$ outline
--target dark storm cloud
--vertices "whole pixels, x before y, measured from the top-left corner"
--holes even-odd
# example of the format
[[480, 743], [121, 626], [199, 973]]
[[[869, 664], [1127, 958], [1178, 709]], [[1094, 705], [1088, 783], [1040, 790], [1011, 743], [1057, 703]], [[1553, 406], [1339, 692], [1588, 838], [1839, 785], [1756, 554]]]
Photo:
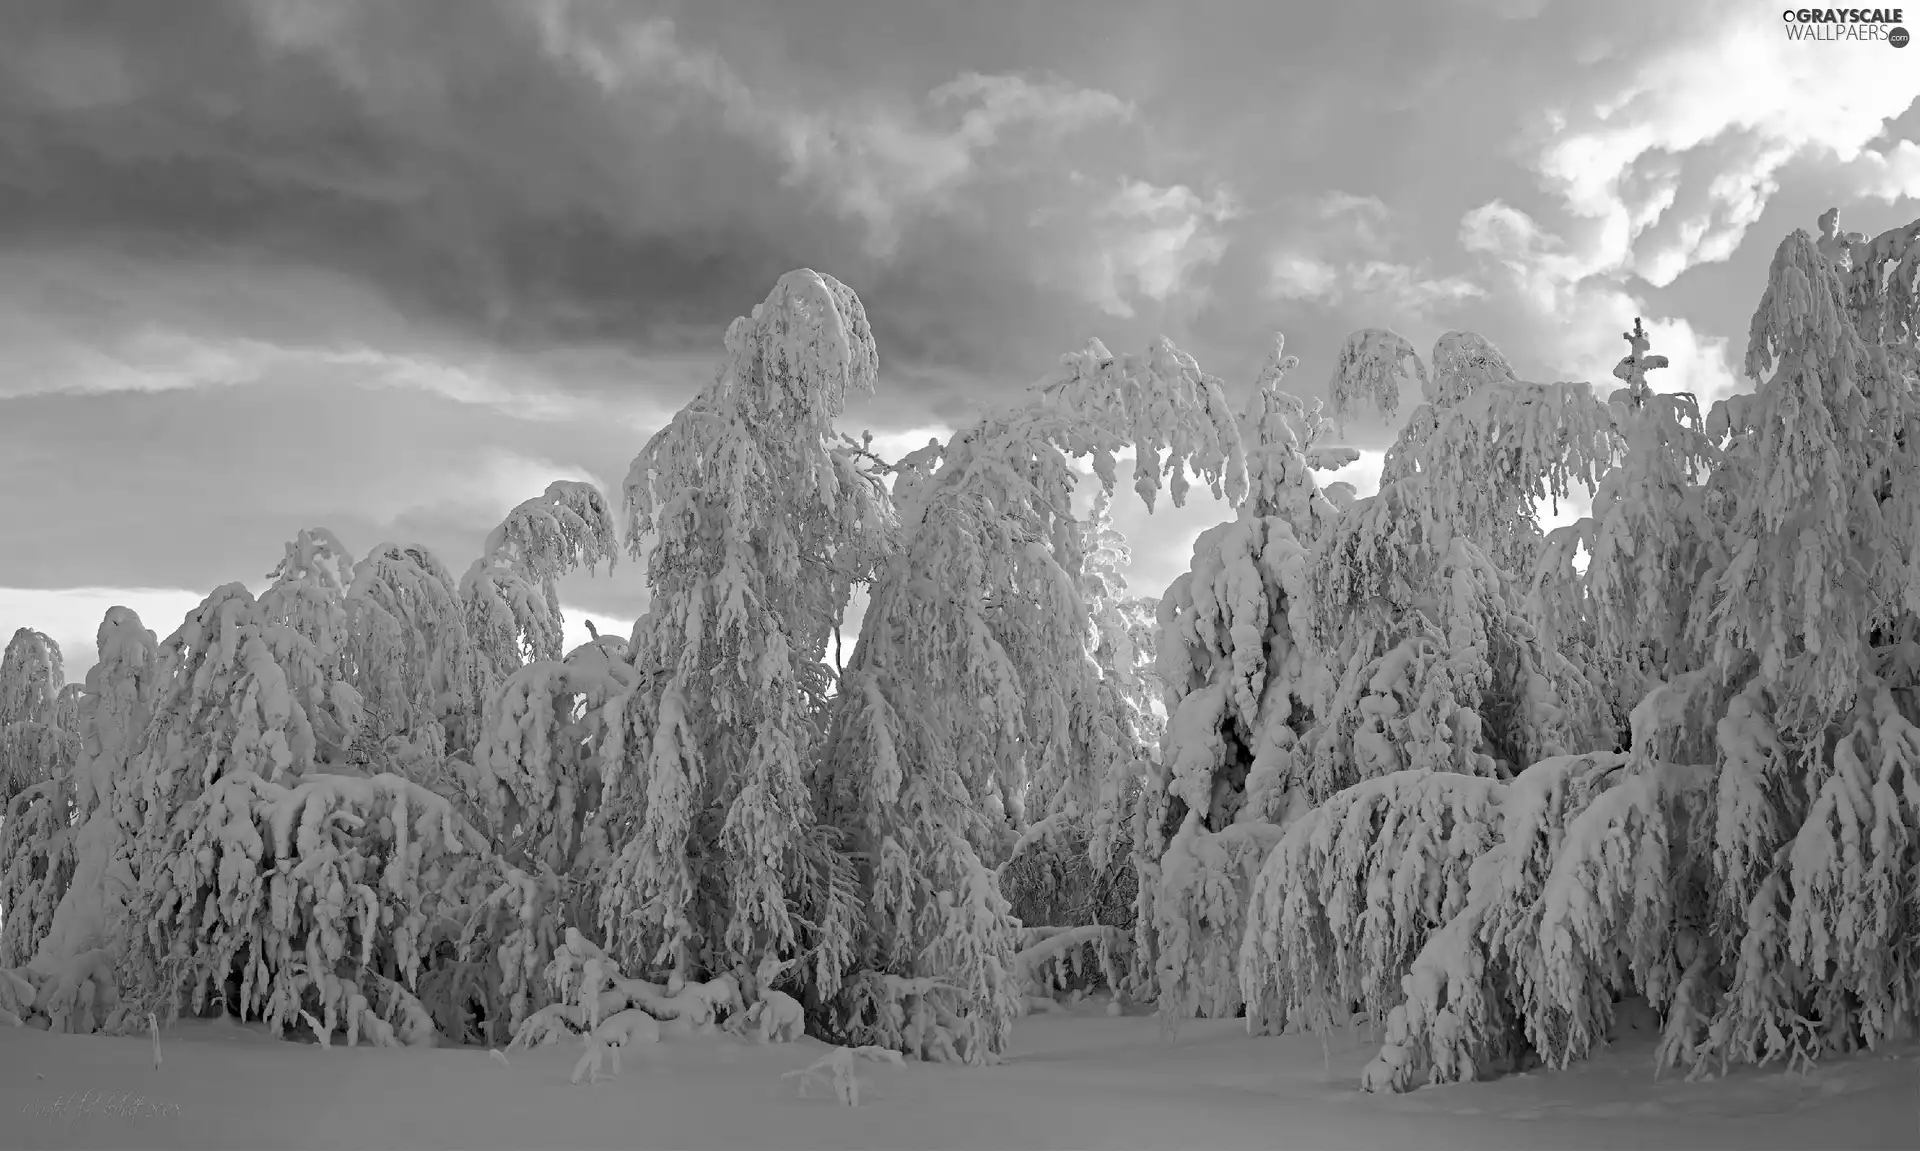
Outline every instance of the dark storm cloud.
[[[33, 4], [8, 42], [0, 125], [0, 243], [40, 245], [113, 239], [138, 251], [230, 249], [346, 271], [378, 286], [405, 310], [513, 344], [608, 338], [652, 342], [686, 324], [711, 329], [795, 260], [763, 190], [778, 185], [779, 169], [743, 143], [627, 125], [589, 81], [542, 54], [532, 22], [493, 0], [338, 6], [64, 0]], [[808, 227], [820, 255], [845, 257], [858, 240], [830, 218]]]
[[[871, 101], [805, 116], [784, 107], [779, 75], [764, 94], [640, 6], [540, 5], [488, 0], [421, 0], [402, 5], [224, 0], [162, 5], [139, 0], [29, 2], [0, 54], [0, 245], [13, 248], [104, 247], [157, 259], [222, 252], [341, 272], [374, 287], [405, 314], [510, 348], [607, 341], [654, 350], [716, 349], [724, 323], [757, 303], [782, 271], [804, 265], [831, 271], [863, 293], [888, 358], [1002, 373], [1032, 359], [1034, 318], [1089, 311], [1033, 288], [1020, 238], [952, 193], [983, 174], [980, 155], [1028, 127], [1062, 117], [1045, 158], [1074, 130], [1128, 116], [1115, 98], [1043, 78], [1026, 87], [962, 84], [927, 100], [928, 80], [895, 94], [910, 112], [894, 115]], [[1007, 324], [1009, 341], [977, 339], [982, 322]]]

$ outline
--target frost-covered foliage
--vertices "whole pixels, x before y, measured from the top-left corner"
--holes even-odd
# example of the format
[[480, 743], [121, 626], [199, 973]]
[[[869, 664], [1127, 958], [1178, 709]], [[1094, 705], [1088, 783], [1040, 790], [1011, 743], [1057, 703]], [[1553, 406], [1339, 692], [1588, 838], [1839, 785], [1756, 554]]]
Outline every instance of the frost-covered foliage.
[[[1699, 631], [1692, 623], [1693, 593], [1714, 558], [1723, 498], [1702, 484], [1720, 454], [1706, 432], [1695, 396], [1653, 391], [1645, 373], [1668, 365], [1665, 356], [1648, 354], [1649, 341], [1637, 318], [1634, 330], [1624, 334], [1633, 350], [1615, 366], [1614, 375], [1626, 384], [1607, 401], [1624, 448], [1619, 463], [1599, 478], [1590, 515], [1550, 533], [1535, 568], [1528, 614], [1544, 641], [1586, 664], [1603, 678], [1617, 727], [1624, 731], [1626, 713], [1657, 683], [1700, 667], [1705, 657]], [[1575, 562], [1583, 552], [1588, 561], [1583, 572]]]
[[[1029, 930], [1132, 931], [1137, 893], [1135, 862], [1129, 850], [1131, 818], [1154, 764], [1163, 723], [1158, 711], [1161, 692], [1154, 664], [1153, 600], [1129, 597], [1123, 572], [1131, 557], [1125, 538], [1112, 524], [1110, 495], [1099, 491], [1085, 525], [1086, 547], [1079, 587], [1093, 630], [1088, 646], [1098, 675], [1090, 686], [1098, 695], [1091, 705], [1074, 708], [1075, 720], [1089, 726], [1076, 733], [1065, 773], [1049, 773], [1031, 781], [1025, 798], [1027, 810], [1040, 816], [1018, 832], [1008, 829], [1013, 845], [997, 868], [1000, 886], [1011, 912]], [[1059, 961], [1081, 991], [1081, 977], [1113, 979], [1125, 967], [1125, 948], [1110, 946], [1098, 932]], [[1082, 963], [1097, 947], [1101, 961]]]
[[[130, 890], [114, 915], [116, 936], [125, 941], [128, 1006], [172, 1013], [186, 994], [198, 1010], [209, 991], [231, 1010], [288, 1025], [305, 1012], [384, 1042], [393, 1028], [416, 1037], [424, 1014], [410, 992], [437, 927], [434, 899], [457, 906], [489, 846], [441, 797], [399, 776], [369, 770], [361, 749], [368, 708], [355, 680], [379, 693], [408, 685], [416, 666], [408, 657], [433, 635], [396, 642], [380, 625], [401, 602], [365, 589], [353, 595], [355, 563], [331, 532], [301, 532], [258, 601], [237, 583], [216, 590], [157, 651], [110, 658], [103, 628], [103, 666], [138, 682], [132, 688], [109, 679], [88, 695], [113, 712], [152, 710], [134, 754], [126, 734], [113, 737], [130, 762], [115, 803]], [[433, 847], [424, 819], [441, 813], [457, 846]]]
[[[269, 781], [285, 781], [340, 759], [361, 714], [360, 694], [336, 675], [345, 625], [334, 626], [332, 609], [313, 595], [280, 596], [257, 600], [237, 582], [214, 590], [162, 644], [160, 683], [146, 749], [134, 770], [143, 832], [159, 833], [184, 805], [227, 774], [247, 771]], [[321, 608], [300, 617], [290, 612], [289, 601]]]
[[857, 910], [832, 835], [813, 834], [815, 804], [807, 777], [831, 680], [823, 661], [851, 591], [889, 546], [894, 523], [882, 483], [855, 452], [835, 441], [833, 423], [850, 397], [874, 389], [879, 360], [864, 310], [851, 289], [831, 278], [803, 269], [783, 276], [766, 301], [728, 327], [725, 361], [715, 381], [635, 458], [625, 487], [630, 546], [637, 554], [649, 537], [650, 610], [635, 626], [630, 653], [639, 678], [620, 715], [611, 719], [609, 798], [622, 835], [602, 896], [602, 924], [613, 951], [642, 968], [664, 963], [679, 978], [802, 951], [811, 994], [831, 999], [851, 961]]

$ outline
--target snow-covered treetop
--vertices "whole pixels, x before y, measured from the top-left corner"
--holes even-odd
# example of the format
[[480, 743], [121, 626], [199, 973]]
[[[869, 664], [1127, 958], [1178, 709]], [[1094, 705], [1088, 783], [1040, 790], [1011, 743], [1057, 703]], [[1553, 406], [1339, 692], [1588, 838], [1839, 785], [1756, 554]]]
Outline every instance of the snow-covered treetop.
[[[1372, 569], [1361, 581], [1380, 590], [1394, 569], [1417, 554], [1433, 559], [1445, 554], [1453, 537], [1465, 537], [1510, 571], [1530, 571], [1539, 539], [1535, 501], [1565, 499], [1576, 484], [1591, 490], [1620, 449], [1611, 412], [1585, 383], [1531, 384], [1515, 380], [1499, 351], [1476, 334], [1448, 333], [1435, 348], [1435, 391], [1442, 401], [1422, 407], [1389, 455], [1379, 495], [1357, 502], [1353, 513], [1342, 519], [1341, 531], [1352, 538], [1331, 554], [1353, 575]], [[1361, 556], [1361, 567], [1346, 566]]]
[[1628, 402], [1636, 407], [1644, 404], [1651, 389], [1644, 375], [1647, 371], [1669, 367], [1668, 358], [1663, 355], [1649, 354], [1650, 342], [1640, 318], [1636, 316], [1633, 329], [1622, 336], [1630, 343], [1630, 353], [1618, 362], [1613, 370], [1614, 376], [1627, 384]]
[[735, 318], [726, 335], [726, 348], [735, 368], [747, 368], [733, 376], [738, 400], [756, 415], [824, 427], [844, 411], [848, 393], [872, 394], [878, 379], [878, 351], [861, 302], [847, 285], [807, 268], [783, 274], [766, 300], [755, 307], [750, 317]]
[[1364, 401], [1391, 421], [1398, 411], [1402, 379], [1412, 377], [1425, 389], [1428, 385], [1427, 369], [1410, 343], [1398, 334], [1388, 329], [1369, 328], [1353, 332], [1343, 344], [1328, 388], [1336, 421], [1344, 421], [1354, 410], [1357, 402]]
[[[878, 355], [863, 307], [853, 291], [831, 277], [803, 269], [785, 274], [764, 301], [727, 329], [727, 356], [714, 381], [634, 458], [624, 488], [629, 548], [637, 558], [652, 537], [647, 577], [655, 596], [675, 611], [718, 611], [720, 628], [744, 628], [751, 602], [759, 600], [780, 619], [802, 665], [822, 657], [849, 589], [886, 550], [893, 523], [881, 481], [833, 431], [850, 392], [871, 392], [877, 380]], [[649, 613], [661, 637], [678, 628], [687, 642], [671, 641], [673, 661], [697, 661], [705, 628], [689, 618], [670, 622], [656, 610]]]
[[[1590, 514], [1549, 533], [1536, 561], [1526, 613], [1544, 642], [1565, 652], [1584, 651], [1593, 665], [1612, 668], [1609, 688], [1616, 707], [1624, 710], [1655, 684], [1700, 666], [1702, 645], [1690, 621], [1695, 595], [1721, 535], [1719, 499], [1701, 485], [1719, 462], [1720, 450], [1708, 436], [1698, 402], [1691, 393], [1655, 391], [1647, 373], [1669, 366], [1666, 356], [1651, 353], [1649, 335], [1637, 318], [1632, 329], [1621, 333], [1631, 349], [1612, 371], [1625, 384], [1607, 399], [1621, 447], [1618, 463], [1600, 476]], [[1583, 572], [1576, 561], [1583, 549], [1588, 559]]]
[[59, 645], [48, 636], [30, 628], [20, 628], [14, 634], [0, 658], [0, 730], [17, 722], [52, 724], [58, 695], [64, 684], [64, 664]]
[[1864, 346], [1848, 321], [1844, 288], [1836, 266], [1824, 259], [1808, 233], [1798, 230], [1785, 239], [1775, 253], [1766, 288], [1752, 318], [1744, 370], [1754, 381], [1762, 381], [1789, 350], [1807, 352], [1825, 359], [1842, 358], [1849, 373], [1864, 351]]
[[[802, 436], [828, 440], [850, 392], [871, 393], [877, 381], [878, 353], [863, 307], [853, 291], [831, 277], [802, 268], [784, 275], [764, 302], [730, 324], [726, 336], [726, 357], [714, 382], [674, 418], [634, 461], [624, 487], [630, 553], [641, 559], [646, 540], [666, 517], [684, 509], [670, 505], [657, 488], [660, 474], [742, 473], [734, 488], [738, 499], [773, 468], [751, 457], [714, 454], [745, 450], [727, 435], [729, 424], [739, 420], [753, 427], [793, 427]], [[808, 496], [829, 507], [837, 505], [847, 477], [825, 463], [803, 470]], [[857, 504], [865, 504], [856, 484], [845, 493]]]

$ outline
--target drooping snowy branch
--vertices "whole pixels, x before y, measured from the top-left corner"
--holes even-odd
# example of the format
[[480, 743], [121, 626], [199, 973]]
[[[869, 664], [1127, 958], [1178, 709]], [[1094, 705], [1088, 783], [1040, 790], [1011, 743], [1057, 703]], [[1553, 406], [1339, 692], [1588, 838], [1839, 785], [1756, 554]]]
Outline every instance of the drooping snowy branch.
[[459, 593], [465, 611], [468, 636], [478, 661], [473, 692], [482, 699], [509, 673], [529, 660], [557, 660], [563, 656], [563, 632], [556, 580], [575, 570], [595, 571], [602, 561], [611, 569], [618, 556], [618, 536], [614, 516], [605, 496], [589, 483], [555, 480], [544, 493], [515, 507], [487, 537], [481, 554], [460, 580]]
[[1342, 345], [1328, 389], [1336, 421], [1345, 421], [1362, 401], [1391, 421], [1398, 413], [1402, 380], [1409, 377], [1416, 379], [1424, 390], [1428, 385], [1427, 368], [1405, 337], [1386, 329], [1370, 328], [1351, 333]]

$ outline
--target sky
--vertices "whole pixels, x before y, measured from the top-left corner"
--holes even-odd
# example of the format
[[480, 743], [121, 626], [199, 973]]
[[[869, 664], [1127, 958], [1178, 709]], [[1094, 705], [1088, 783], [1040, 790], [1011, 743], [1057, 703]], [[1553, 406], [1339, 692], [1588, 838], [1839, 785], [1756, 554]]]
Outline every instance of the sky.
[[[713, 374], [725, 325], [763, 299], [783, 271], [807, 266], [842, 279], [862, 298], [881, 348], [881, 387], [844, 420], [896, 454], [1004, 406], [1092, 336], [1123, 352], [1165, 334], [1243, 399], [1277, 331], [1301, 359], [1291, 389], [1321, 396], [1346, 333], [1390, 326], [1425, 352], [1445, 330], [1481, 331], [1531, 380], [1606, 380], [1636, 315], [1673, 366], [1655, 382], [1713, 399], [1750, 386], [1734, 372], [1774, 246], [1831, 206], [1868, 234], [1920, 216], [1920, 52], [1877, 41], [1790, 42], [1776, 5], [1746, 0], [1434, 0], [1430, 3], [1092, 0], [406, 0], [9, 0], [0, 18], [0, 636], [33, 625], [61, 642], [73, 680], [93, 662], [92, 635], [107, 606], [127, 604], [163, 637], [210, 589], [237, 579], [258, 590], [298, 529], [325, 525], [360, 555], [385, 541], [425, 544], [459, 574], [506, 511], [556, 479], [589, 479], [612, 493], [644, 441]], [[1193, 536], [1228, 513], [1199, 491], [1184, 510], [1117, 500], [1137, 593], [1156, 594], [1187, 565]], [[571, 629], [625, 630], [647, 602], [643, 567], [632, 562], [561, 587]], [[1360, 420], [1345, 430], [1363, 458], [1340, 476], [1369, 491], [1392, 429]]]

